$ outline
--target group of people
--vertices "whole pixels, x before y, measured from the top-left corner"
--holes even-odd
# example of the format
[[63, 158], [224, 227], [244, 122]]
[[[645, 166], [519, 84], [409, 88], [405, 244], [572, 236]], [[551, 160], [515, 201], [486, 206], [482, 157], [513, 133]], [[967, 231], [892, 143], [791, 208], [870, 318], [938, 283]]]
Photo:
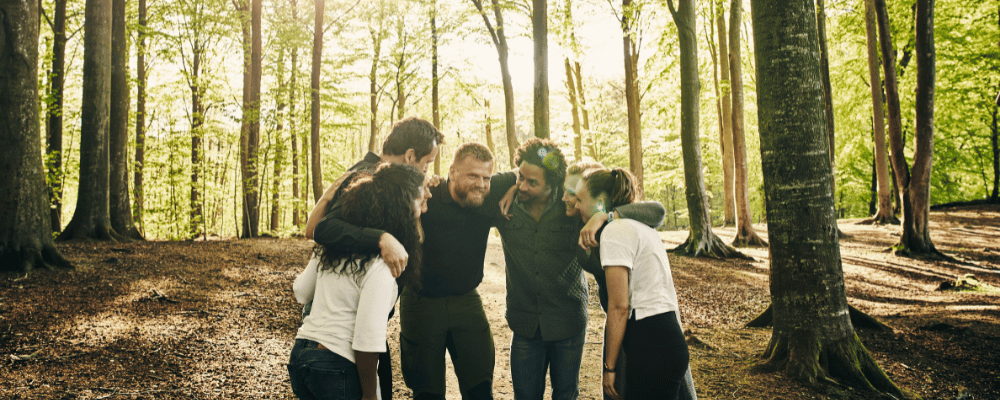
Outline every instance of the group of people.
[[551, 140], [530, 139], [516, 150], [514, 171], [494, 174], [495, 161], [492, 152], [479, 142], [458, 145], [446, 180], [426, 175], [445, 138], [428, 121], [409, 117], [396, 123], [383, 144], [382, 155], [371, 153], [341, 176], [316, 204], [307, 223], [305, 235], [316, 242], [310, 262], [293, 284], [296, 300], [305, 305], [303, 323], [296, 336], [288, 367], [293, 391], [299, 399], [392, 399], [391, 362], [387, 352], [387, 323], [399, 298], [401, 370], [414, 399], [445, 399], [445, 351], [451, 356], [463, 399], [492, 399], [495, 352], [493, 337], [477, 288], [482, 281], [489, 233], [494, 226], [501, 235], [506, 266], [506, 321], [513, 332], [510, 348], [511, 376], [515, 399], [542, 399], [548, 373], [554, 399], [577, 399], [586, 332], [588, 290], [584, 270], [594, 275], [606, 319], [603, 364], [603, 386], [606, 399], [695, 399], [676, 296], [666, 252], [654, 228], [662, 222], [665, 211], [658, 202], [637, 202], [634, 176], [620, 168], [609, 169], [593, 162], [568, 166], [561, 151]]

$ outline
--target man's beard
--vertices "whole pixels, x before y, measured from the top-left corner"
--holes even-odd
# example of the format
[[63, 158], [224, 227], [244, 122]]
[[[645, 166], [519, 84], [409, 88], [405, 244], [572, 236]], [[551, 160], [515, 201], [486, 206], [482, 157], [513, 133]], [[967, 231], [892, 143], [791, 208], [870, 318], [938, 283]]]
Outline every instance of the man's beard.
[[481, 205], [489, 191], [475, 188], [459, 188], [455, 191], [459, 198], [455, 200], [461, 207], [477, 207]]

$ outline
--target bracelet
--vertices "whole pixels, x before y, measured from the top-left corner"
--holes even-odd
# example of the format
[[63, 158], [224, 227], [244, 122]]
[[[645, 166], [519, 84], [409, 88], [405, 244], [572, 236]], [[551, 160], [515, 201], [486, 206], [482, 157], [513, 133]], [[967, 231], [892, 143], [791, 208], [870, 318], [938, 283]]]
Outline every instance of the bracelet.
[[606, 361], [603, 365], [603, 368], [605, 373], [610, 372], [612, 373], [616, 372], [614, 368], [610, 367], [608, 363]]

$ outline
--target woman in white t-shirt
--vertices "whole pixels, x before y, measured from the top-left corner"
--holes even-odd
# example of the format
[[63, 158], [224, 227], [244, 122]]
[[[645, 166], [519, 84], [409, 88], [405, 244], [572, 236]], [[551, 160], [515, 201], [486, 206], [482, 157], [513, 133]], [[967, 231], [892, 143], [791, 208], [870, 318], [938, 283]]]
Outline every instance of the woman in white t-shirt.
[[417, 286], [421, 258], [419, 218], [424, 201], [424, 175], [413, 167], [401, 164], [386, 164], [379, 167], [373, 175], [357, 178], [343, 195], [342, 219], [357, 226], [373, 228], [389, 232], [402, 243], [409, 256], [408, 264], [400, 277], [395, 279], [377, 251], [372, 252], [361, 249], [316, 246], [312, 259], [304, 272], [297, 277], [293, 286], [297, 300], [304, 304], [312, 301], [312, 309], [298, 331], [288, 366], [293, 393], [300, 399], [373, 400], [378, 399], [376, 371], [379, 353], [386, 352], [387, 316], [396, 302], [400, 286]]
[[[620, 400], [615, 388], [616, 373], [614, 368], [619, 349], [623, 347], [626, 355], [628, 399], [676, 399], [689, 362], [689, 353], [679, 322], [679, 309], [666, 251], [657, 232], [645, 224], [626, 219], [615, 219], [608, 223], [599, 236], [601, 264], [605, 270], [609, 302], [606, 322], [605, 357], [603, 384], [605, 394]], [[593, 214], [634, 202], [637, 192], [633, 176], [624, 169], [616, 168], [612, 170], [595, 170], [586, 174], [575, 191], [578, 200], [577, 207], [583, 220], [587, 221]]]

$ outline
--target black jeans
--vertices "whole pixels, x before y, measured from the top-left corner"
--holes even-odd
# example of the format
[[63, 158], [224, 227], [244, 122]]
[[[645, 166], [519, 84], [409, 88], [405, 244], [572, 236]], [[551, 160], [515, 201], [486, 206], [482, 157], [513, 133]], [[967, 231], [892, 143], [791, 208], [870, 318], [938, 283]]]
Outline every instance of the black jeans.
[[628, 372], [626, 379], [629, 400], [649, 399], [654, 400], [671, 400], [676, 399], [689, 362], [688, 348], [674, 312], [668, 312], [636, 320], [634, 314], [627, 322], [623, 345], [626, 356], [626, 368]]

